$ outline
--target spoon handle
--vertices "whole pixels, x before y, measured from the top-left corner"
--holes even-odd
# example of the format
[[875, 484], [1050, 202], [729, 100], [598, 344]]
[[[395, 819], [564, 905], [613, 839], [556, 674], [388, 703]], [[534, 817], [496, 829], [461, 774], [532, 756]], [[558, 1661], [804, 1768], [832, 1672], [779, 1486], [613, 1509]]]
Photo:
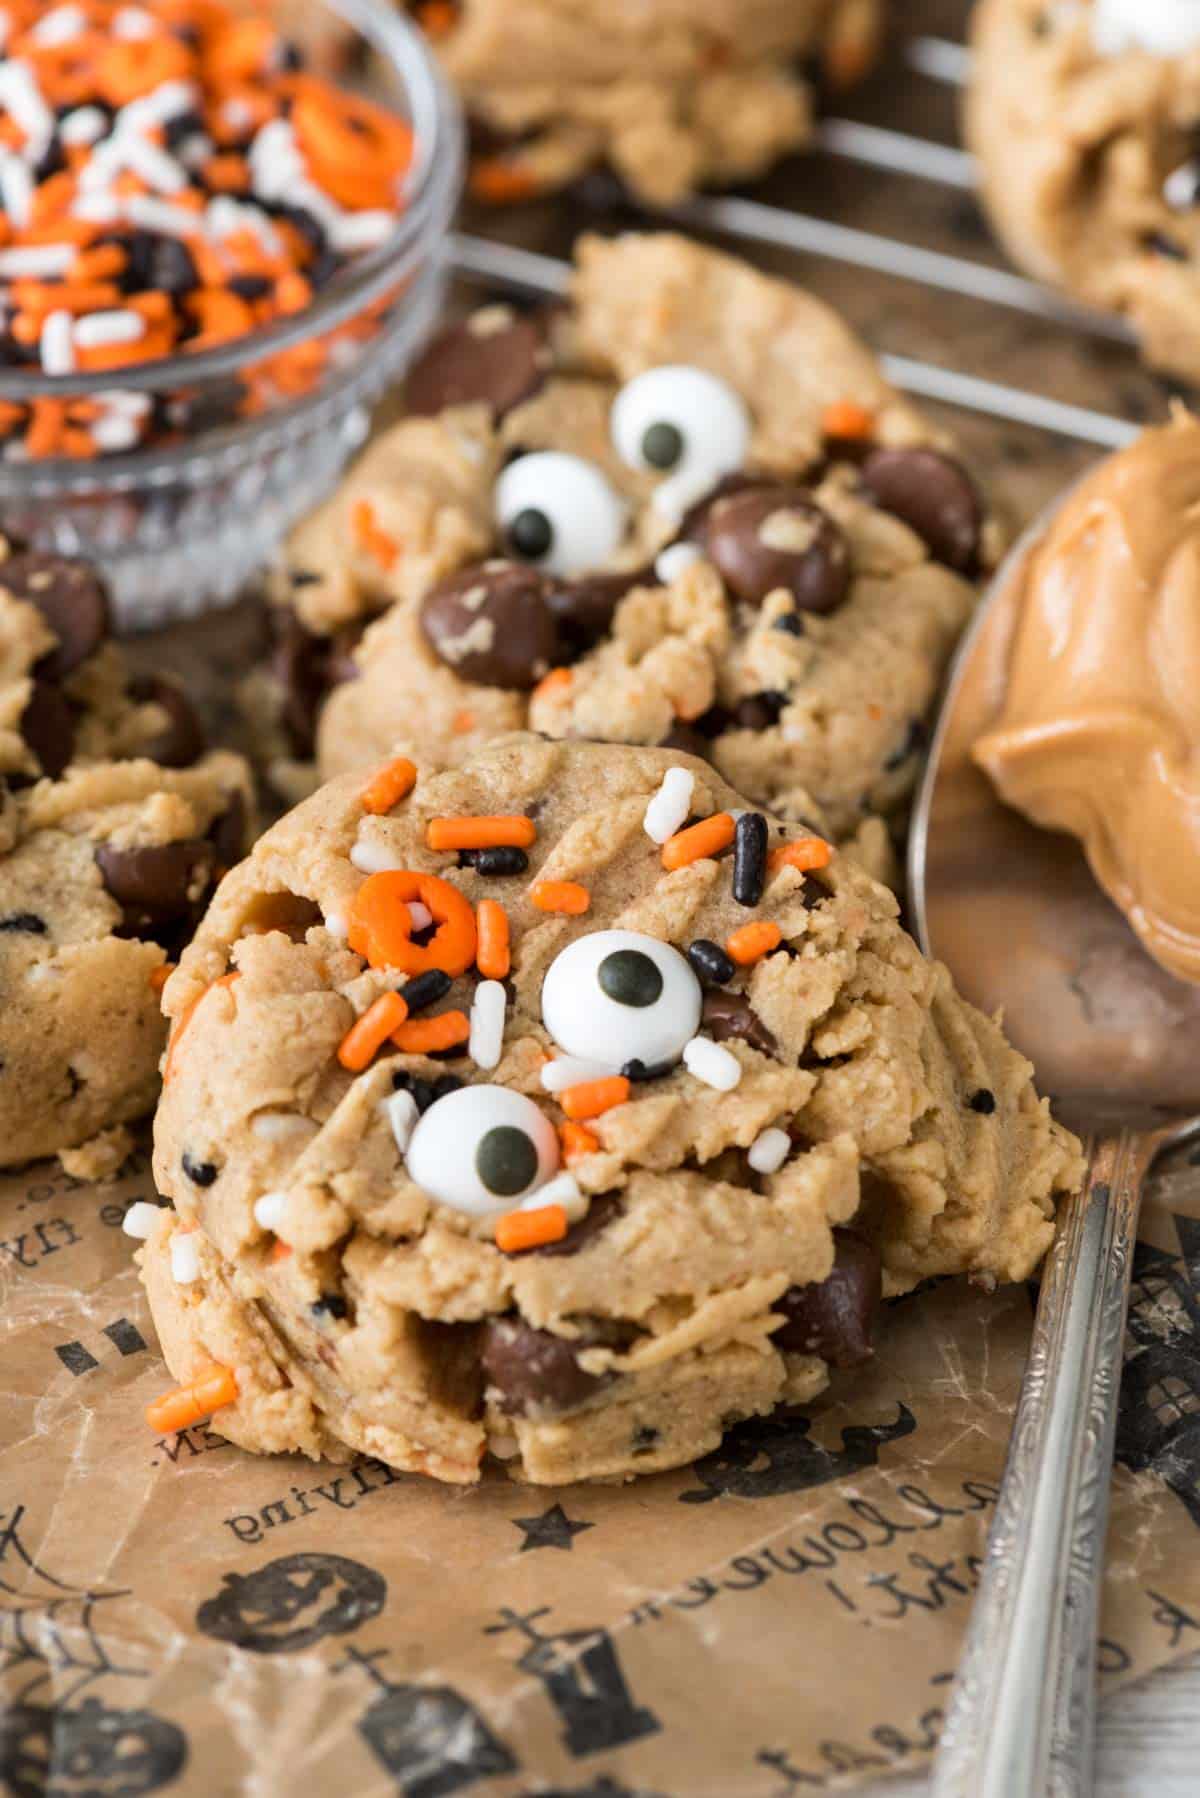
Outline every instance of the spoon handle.
[[1127, 1130], [1092, 1139], [1085, 1189], [1060, 1207], [1057, 1234], [1044, 1270], [1034, 1333], [982, 1574], [934, 1771], [932, 1798], [1086, 1798], [1092, 1789], [1096, 1642], [1125, 1321], [1141, 1186], [1156, 1148], [1153, 1138]]

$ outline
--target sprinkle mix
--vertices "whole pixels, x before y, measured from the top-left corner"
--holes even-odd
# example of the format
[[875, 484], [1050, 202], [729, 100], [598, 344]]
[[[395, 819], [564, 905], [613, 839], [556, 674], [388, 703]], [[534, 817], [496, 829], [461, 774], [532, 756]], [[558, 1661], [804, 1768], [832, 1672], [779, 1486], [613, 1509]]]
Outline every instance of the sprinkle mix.
[[305, 72], [300, 57], [264, 16], [237, 11], [223, 0], [4, 0], [0, 14], [0, 366], [37, 368], [50, 375], [114, 372], [114, 385], [97, 399], [37, 399], [29, 405], [0, 404], [0, 440], [7, 458], [97, 457], [260, 411], [317, 384], [338, 344], [311, 342], [273, 355], [233, 383], [216, 419], [213, 395], [166, 399], [120, 389], [119, 370], [135, 364], [222, 344], [298, 312], [352, 259], [382, 244], [395, 229], [413, 149], [409, 126], [379, 107]]

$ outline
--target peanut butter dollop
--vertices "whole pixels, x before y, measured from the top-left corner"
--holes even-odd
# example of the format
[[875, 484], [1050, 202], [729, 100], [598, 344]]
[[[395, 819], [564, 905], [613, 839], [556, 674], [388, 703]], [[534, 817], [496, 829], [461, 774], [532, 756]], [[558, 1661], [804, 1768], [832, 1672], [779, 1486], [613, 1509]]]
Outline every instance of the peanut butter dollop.
[[1105, 462], [1076, 489], [1015, 572], [1019, 589], [1004, 705], [995, 725], [975, 743], [974, 755], [1005, 801], [1043, 827], [1071, 832], [1081, 840], [1093, 873], [1155, 959], [1182, 979], [1200, 983], [1200, 422], [1180, 410], [1167, 426], [1151, 430]]

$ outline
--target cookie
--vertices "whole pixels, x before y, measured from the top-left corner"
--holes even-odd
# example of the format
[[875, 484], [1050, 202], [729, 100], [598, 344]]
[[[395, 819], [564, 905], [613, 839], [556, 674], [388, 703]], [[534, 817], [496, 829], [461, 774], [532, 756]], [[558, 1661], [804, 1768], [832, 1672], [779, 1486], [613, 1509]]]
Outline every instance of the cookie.
[[255, 686], [255, 708], [274, 733], [274, 762], [292, 782], [312, 749], [325, 776], [407, 744], [441, 760], [461, 759], [498, 731], [527, 726], [551, 735], [699, 749], [749, 798], [801, 819], [813, 800], [837, 837], [850, 836], [865, 817], [896, 813], [913, 787], [928, 715], [950, 652], [974, 602], [971, 577], [995, 558], [1001, 534], [946, 440], [884, 381], [872, 356], [822, 303], [727, 256], [668, 234], [581, 242], [569, 307], [527, 316], [490, 305], [433, 343], [408, 380], [409, 415], [373, 443], [338, 493], [292, 536], [277, 584], [275, 662]]
[[1050, 1241], [1054, 1196], [1078, 1181], [1079, 1151], [1034, 1093], [1030, 1068], [900, 929], [895, 899], [847, 858], [744, 802], [703, 761], [668, 751], [561, 742], [516, 733], [456, 769], [422, 774], [410, 761], [336, 778], [271, 829], [223, 885], [164, 995], [173, 1026], [155, 1134], [155, 1180], [173, 1208], [140, 1218], [142, 1271], [168, 1363], [181, 1385], [149, 1413], [159, 1429], [217, 1411], [215, 1428], [246, 1448], [346, 1458], [361, 1451], [450, 1482], [474, 1482], [486, 1454], [534, 1483], [622, 1477], [678, 1465], [714, 1448], [733, 1420], [813, 1396], [835, 1370], [869, 1355], [880, 1301], [934, 1276], [965, 1273], [982, 1282], [1026, 1278]]
[[221, 872], [244, 853], [250, 789], [246, 765], [233, 754], [206, 754], [202, 728], [183, 691], [164, 678], [134, 679], [109, 635], [108, 597], [99, 576], [87, 563], [4, 543], [0, 560], [0, 1166], [59, 1152], [80, 1175], [96, 1174], [119, 1152], [124, 1139], [110, 1132], [153, 1108], [165, 1031], [158, 999], [164, 965], [185, 943]]
[[984, 203], [1000, 238], [1022, 268], [1093, 306], [1126, 317], [1151, 364], [1191, 381], [1200, 380], [1200, 331], [1195, 323], [1200, 296], [1200, 164], [1196, 152], [1196, 122], [1200, 114], [1200, 13], [1180, 0], [1151, 5], [1115, 0], [1046, 5], [1043, 0], [982, 0], [975, 10], [966, 133], [979, 165]]

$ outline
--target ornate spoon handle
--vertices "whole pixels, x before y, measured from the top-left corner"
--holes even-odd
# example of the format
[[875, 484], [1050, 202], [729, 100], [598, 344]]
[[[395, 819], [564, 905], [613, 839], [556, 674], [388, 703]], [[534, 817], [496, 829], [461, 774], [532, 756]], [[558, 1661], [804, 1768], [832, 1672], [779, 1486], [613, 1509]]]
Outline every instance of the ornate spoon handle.
[[935, 1766], [933, 1798], [1086, 1798], [1092, 1788], [1096, 1638], [1129, 1281], [1142, 1182], [1158, 1147], [1157, 1138], [1125, 1130], [1093, 1139], [1084, 1191], [1061, 1207], [1057, 1234], [1044, 1272], [1034, 1334], [980, 1584]]

